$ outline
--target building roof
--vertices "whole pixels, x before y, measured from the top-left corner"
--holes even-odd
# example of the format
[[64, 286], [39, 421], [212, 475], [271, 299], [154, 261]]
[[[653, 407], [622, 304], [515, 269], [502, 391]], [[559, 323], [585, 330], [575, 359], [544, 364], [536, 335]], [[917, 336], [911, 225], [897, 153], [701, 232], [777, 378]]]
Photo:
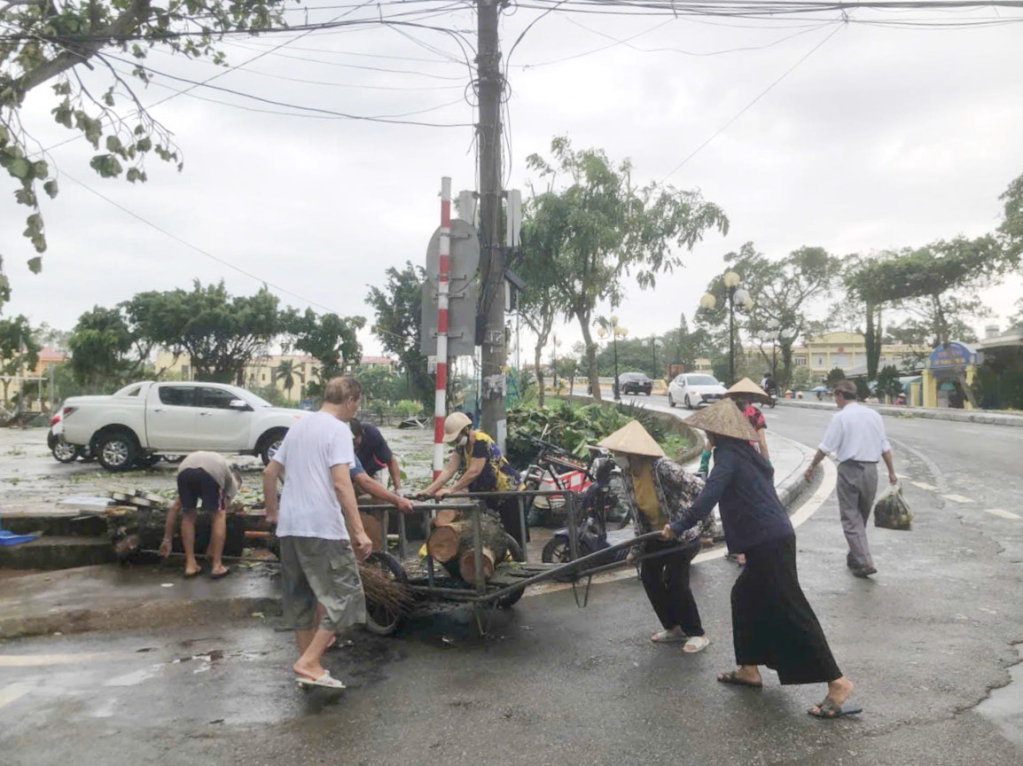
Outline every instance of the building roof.
[[986, 338], [979, 342], [977, 345], [980, 349], [985, 350], [1000, 348], [1007, 348], [1023, 346], [1023, 329], [1019, 328], [1013, 328], [1003, 333]]
[[363, 356], [361, 359], [361, 364], [367, 364], [386, 365], [393, 364], [396, 362], [393, 358], [386, 356]]
[[42, 347], [38, 353], [38, 358], [41, 363], [57, 363], [65, 361], [68, 357], [65, 353], [50, 347]]

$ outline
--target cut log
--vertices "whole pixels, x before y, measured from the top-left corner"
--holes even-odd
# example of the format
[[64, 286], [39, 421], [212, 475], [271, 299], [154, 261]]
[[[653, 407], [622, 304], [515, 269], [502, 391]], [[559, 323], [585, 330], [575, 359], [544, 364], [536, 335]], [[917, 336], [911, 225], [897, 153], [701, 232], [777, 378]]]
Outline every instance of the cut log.
[[434, 528], [448, 526], [461, 518], [461, 513], [458, 509], [449, 509], [438, 510], [432, 521]]
[[[462, 518], [434, 529], [427, 541], [427, 550], [434, 560], [442, 563], [453, 576], [475, 584], [475, 567], [473, 525], [471, 519]], [[485, 580], [492, 575], [497, 564], [504, 560], [508, 551], [504, 530], [500, 522], [490, 515], [485, 514], [481, 515], [481, 539], [483, 550], [483, 574]]]
[[[472, 548], [467, 548], [461, 555], [459, 559], [459, 573], [463, 580], [474, 585], [478, 584], [475, 575], [475, 550]], [[483, 547], [481, 558], [483, 578], [484, 582], [488, 580], [493, 576], [495, 565], [495, 556], [493, 551], [487, 547]]]

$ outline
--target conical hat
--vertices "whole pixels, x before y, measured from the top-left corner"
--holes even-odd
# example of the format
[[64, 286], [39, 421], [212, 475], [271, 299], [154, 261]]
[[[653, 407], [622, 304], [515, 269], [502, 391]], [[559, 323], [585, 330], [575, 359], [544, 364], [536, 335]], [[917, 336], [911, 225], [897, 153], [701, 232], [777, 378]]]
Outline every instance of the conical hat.
[[685, 421], [687, 425], [701, 429], [712, 434], [755, 442], [757, 436], [752, 426], [733, 401], [729, 399], [723, 399], [691, 416]]
[[726, 396], [743, 395], [747, 398], [766, 402], [770, 399], [769, 395], [758, 385], [748, 377], [745, 377], [726, 390]]
[[665, 457], [664, 451], [637, 420], [632, 420], [627, 424], [599, 442], [598, 446], [617, 452], [659, 458]]

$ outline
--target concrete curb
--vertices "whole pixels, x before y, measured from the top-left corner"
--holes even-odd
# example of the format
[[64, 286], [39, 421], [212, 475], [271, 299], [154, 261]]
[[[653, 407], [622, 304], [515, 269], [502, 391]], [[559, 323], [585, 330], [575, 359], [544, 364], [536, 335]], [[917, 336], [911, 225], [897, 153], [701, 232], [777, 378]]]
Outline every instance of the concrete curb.
[[[916, 417], [928, 419], [998, 425], [1013, 427], [1023, 427], [1023, 415], [1016, 415], [985, 410], [958, 410], [939, 408], [926, 408], [868, 404], [881, 414], [887, 416], [910, 418]], [[832, 411], [836, 409], [833, 405], [827, 403], [786, 399], [780, 399], [776, 401], [779, 406]]]

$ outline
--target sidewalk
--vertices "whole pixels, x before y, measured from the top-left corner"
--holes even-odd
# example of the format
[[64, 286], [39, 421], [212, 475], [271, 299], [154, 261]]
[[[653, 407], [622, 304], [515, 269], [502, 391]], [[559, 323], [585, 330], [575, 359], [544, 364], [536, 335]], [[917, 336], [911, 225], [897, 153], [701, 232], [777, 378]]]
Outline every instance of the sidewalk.
[[[907, 418], [913, 417], [940, 420], [998, 425], [1014, 427], [1023, 427], [1023, 413], [1019, 414], [987, 410], [963, 410], [944, 408], [928, 408], [874, 404], [868, 404], [883, 415]], [[782, 398], [777, 400], [777, 404], [781, 406], [835, 411], [835, 405], [831, 401], [795, 400]]]

